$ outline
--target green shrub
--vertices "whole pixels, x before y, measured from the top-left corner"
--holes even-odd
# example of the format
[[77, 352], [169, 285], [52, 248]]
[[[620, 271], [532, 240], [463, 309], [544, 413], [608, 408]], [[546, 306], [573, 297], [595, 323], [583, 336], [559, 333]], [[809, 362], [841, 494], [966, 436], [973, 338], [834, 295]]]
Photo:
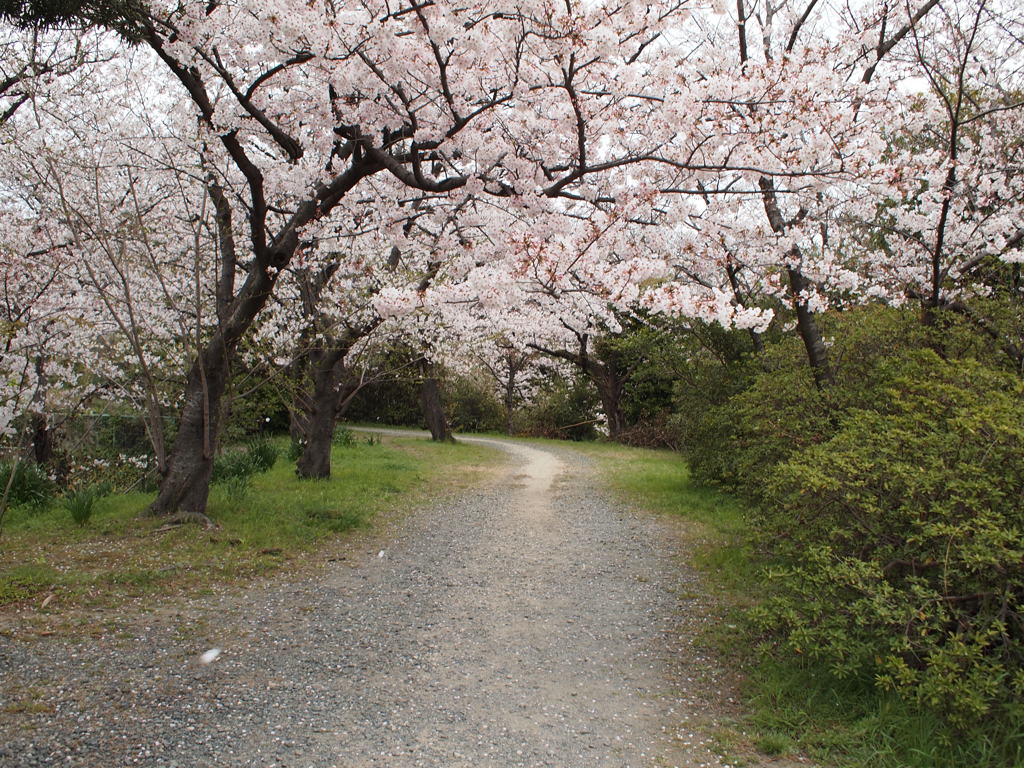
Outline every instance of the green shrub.
[[245, 496], [248, 491], [251, 479], [254, 475], [267, 472], [273, 467], [279, 454], [279, 448], [267, 439], [257, 439], [250, 442], [245, 449], [233, 449], [225, 451], [214, 459], [211, 482], [215, 484], [224, 484], [229, 497], [238, 501]]
[[505, 427], [505, 416], [503, 407], [491, 388], [483, 381], [472, 378], [465, 377], [454, 380], [447, 389], [446, 396], [450, 423], [453, 430], [465, 432], [474, 432], [503, 431]]
[[0, 462], [0, 495], [9, 484], [8, 505], [12, 507], [23, 506], [34, 508], [44, 507], [52, 501], [55, 491], [55, 485], [44, 469], [33, 462], [24, 460], [12, 462]]
[[685, 352], [683, 360], [672, 366], [676, 376], [672, 402], [674, 411], [668, 423], [673, 435], [672, 441], [686, 458], [693, 479], [701, 484], [735, 488], [738, 478], [733, 457], [736, 420], [728, 401], [749, 387], [757, 374], [763, 372], [763, 360], [755, 355], [751, 338], [748, 332], [695, 322], [690, 326], [689, 333], [677, 336]]
[[248, 451], [235, 449], [227, 451], [216, 457], [214, 461], [211, 480], [214, 484], [224, 482], [231, 478], [243, 477], [249, 477], [257, 473], [257, 468], [253, 458]]
[[1018, 379], [970, 361], [948, 361], [927, 350], [876, 364], [873, 376], [878, 385], [863, 397], [866, 408], [848, 410], [831, 439], [799, 448], [769, 476], [765, 504], [757, 522], [762, 543], [778, 561], [770, 576], [774, 595], [755, 613], [761, 625], [780, 639], [780, 648], [825, 661], [837, 676], [864, 676], [939, 713], [955, 725], [968, 726], [995, 712], [1024, 708], [1024, 410], [1020, 406], [1024, 387]]
[[[339, 424], [335, 429], [332, 439], [332, 444], [336, 446], [345, 447], [350, 447], [356, 444], [356, 434], [349, 428]], [[301, 454], [301, 448], [297, 451], [296, 462]]]
[[247, 496], [251, 486], [252, 474], [239, 474], [226, 477], [222, 482], [227, 497], [229, 501], [235, 504], [241, 501]]
[[265, 438], [259, 438], [249, 442], [246, 449], [254, 468], [257, 473], [263, 473], [268, 471], [274, 466], [281, 451], [276, 444], [270, 440]]
[[[279, 379], [267, 381], [242, 396], [230, 398], [230, 405], [223, 428], [224, 440], [229, 443], [238, 443], [267, 434], [281, 433], [288, 429], [288, 406], [290, 398], [290, 388]], [[245, 377], [244, 371], [237, 371], [236, 376], [242, 381]]]
[[535, 396], [534, 402], [524, 409], [520, 416], [526, 433], [534, 436], [578, 440], [592, 439], [596, 436], [595, 421], [598, 405], [597, 393], [593, 386], [580, 375], [570, 379], [554, 378]]
[[[877, 367], [885, 361], [921, 346], [925, 335], [912, 312], [879, 306], [871, 306], [819, 318], [830, 347], [829, 352], [835, 383], [822, 392], [815, 385], [802, 343], [794, 336], [769, 345], [756, 359], [736, 359], [723, 363], [712, 360], [690, 375], [688, 386], [677, 396], [679, 439], [696, 480], [721, 486], [757, 502], [763, 499], [765, 479], [776, 466], [801, 450], [828, 441], [836, 432], [846, 413], [872, 407], [879, 401], [879, 387], [884, 384]], [[707, 398], [707, 405], [701, 407], [701, 397]]]
[[[802, 449], [819, 444], [829, 439], [835, 433], [837, 417], [831, 399], [832, 393], [824, 394], [816, 388], [807, 365], [797, 356], [793, 365], [781, 365], [758, 376], [750, 387], [717, 409], [709, 421], [722, 427], [730, 439], [723, 447], [726, 461], [731, 463], [730, 488], [753, 500], [762, 500], [765, 480], [774, 467]], [[790, 351], [785, 347], [780, 347], [779, 352]]]

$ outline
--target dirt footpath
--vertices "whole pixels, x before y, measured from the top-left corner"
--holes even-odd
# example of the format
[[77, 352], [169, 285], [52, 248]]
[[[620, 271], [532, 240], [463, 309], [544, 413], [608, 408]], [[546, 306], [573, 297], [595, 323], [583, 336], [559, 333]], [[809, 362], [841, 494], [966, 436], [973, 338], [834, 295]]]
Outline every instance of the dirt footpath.
[[[500, 441], [511, 461], [490, 486], [412, 514], [378, 540], [333, 558], [324, 569], [181, 607], [146, 621], [127, 637], [79, 641], [45, 638], [28, 643], [0, 638], [0, 670], [6, 691], [38, 691], [39, 712], [0, 713], [1, 766], [146, 766], [200, 768], [217, 766], [505, 768], [623, 768], [627, 766], [725, 766], [709, 747], [715, 722], [733, 709], [719, 670], [693, 644], [709, 613], [697, 577], [686, 569], [676, 522], [625, 510], [603, 489], [596, 464], [573, 451]], [[210, 664], [200, 664], [199, 653], [216, 646], [222, 653]]]

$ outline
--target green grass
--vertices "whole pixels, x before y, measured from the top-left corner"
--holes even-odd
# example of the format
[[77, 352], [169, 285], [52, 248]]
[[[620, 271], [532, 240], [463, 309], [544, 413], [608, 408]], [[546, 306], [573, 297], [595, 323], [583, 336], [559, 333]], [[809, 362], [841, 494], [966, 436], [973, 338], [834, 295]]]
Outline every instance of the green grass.
[[781, 660], [758, 655], [753, 649], [760, 640], [743, 620], [743, 609], [756, 603], [762, 591], [760, 571], [744, 509], [738, 501], [713, 489], [694, 485], [678, 453], [637, 449], [604, 443], [578, 443], [573, 446], [602, 460], [613, 488], [634, 505], [658, 513], [676, 515], [688, 521], [694, 547], [693, 564], [706, 573], [708, 583], [722, 599], [721, 616], [701, 642], [717, 649], [744, 675], [743, 690], [748, 716], [719, 735], [722, 748], [733, 758], [755, 751], [772, 758], [805, 754], [822, 766], [837, 768], [1024, 768], [1024, 711], [1015, 722], [992, 722], [973, 732], [957, 732], [930, 713], [876, 688], [870, 680], [840, 680], [808, 659]]
[[50, 593], [55, 595], [43, 613], [58, 613], [70, 607], [105, 608], [132, 598], [147, 598], [201, 591], [218, 584], [273, 571], [284, 566], [297, 567], [303, 556], [349, 531], [367, 526], [377, 515], [411, 509], [430, 498], [471, 486], [497, 460], [494, 448], [467, 444], [435, 444], [426, 440], [385, 438], [384, 442], [368, 446], [364, 441], [332, 450], [332, 478], [322, 481], [297, 479], [292, 464], [282, 456], [268, 473], [255, 476], [242, 496], [219, 484], [212, 487], [207, 511], [218, 527], [212, 531], [193, 525], [166, 527], [157, 519], [139, 517], [153, 497], [144, 493], [116, 494], [97, 500], [89, 523], [79, 526], [59, 501], [43, 509], [18, 508], [10, 511], [0, 538], [0, 606], [40, 605]]

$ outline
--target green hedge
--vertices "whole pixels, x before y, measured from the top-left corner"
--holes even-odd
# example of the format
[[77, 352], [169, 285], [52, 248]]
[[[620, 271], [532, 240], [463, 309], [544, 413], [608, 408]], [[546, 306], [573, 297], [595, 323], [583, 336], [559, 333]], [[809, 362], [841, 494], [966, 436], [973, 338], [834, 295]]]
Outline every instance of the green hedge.
[[758, 523], [761, 543], [778, 564], [770, 573], [774, 596], [758, 609], [758, 620], [786, 650], [824, 660], [838, 676], [864, 675], [946, 716], [954, 724], [968, 726], [997, 711], [1020, 710], [1024, 701], [1024, 408], [1024, 386], [1017, 378], [968, 360], [945, 360], [925, 349], [875, 366], [874, 407], [848, 410], [831, 439], [796, 449], [768, 477]]

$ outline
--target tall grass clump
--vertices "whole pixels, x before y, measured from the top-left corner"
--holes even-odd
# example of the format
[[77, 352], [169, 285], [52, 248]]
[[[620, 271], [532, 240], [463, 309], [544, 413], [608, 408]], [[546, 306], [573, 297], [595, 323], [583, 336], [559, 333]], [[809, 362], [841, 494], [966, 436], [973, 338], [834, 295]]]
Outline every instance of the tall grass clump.
[[112, 485], [108, 483], [99, 483], [66, 492], [63, 497], [62, 504], [77, 525], [82, 526], [86, 525], [92, 517], [96, 503], [100, 499], [112, 493]]
[[9, 485], [7, 504], [11, 507], [25, 506], [38, 509], [46, 506], [52, 501], [56, 490], [55, 484], [43, 468], [32, 461], [0, 461], [0, 496]]

